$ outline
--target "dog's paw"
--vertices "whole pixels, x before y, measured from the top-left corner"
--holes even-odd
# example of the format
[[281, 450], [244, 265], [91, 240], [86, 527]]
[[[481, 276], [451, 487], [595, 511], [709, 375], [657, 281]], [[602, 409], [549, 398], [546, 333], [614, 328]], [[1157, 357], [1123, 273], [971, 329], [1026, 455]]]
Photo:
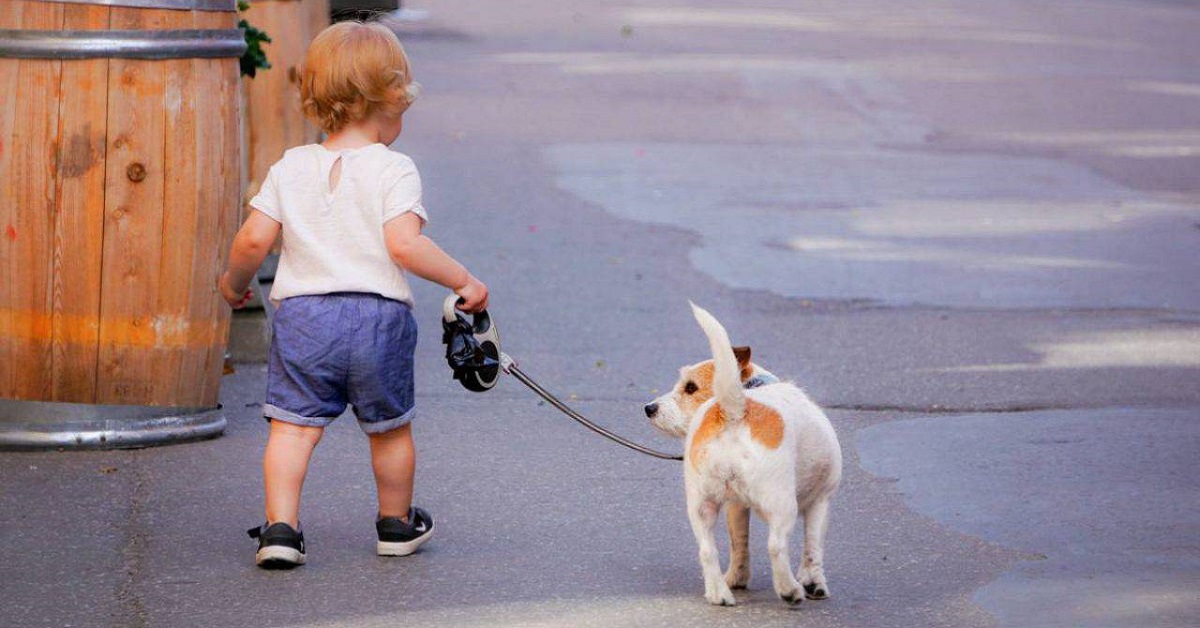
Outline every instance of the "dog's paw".
[[785, 602], [791, 606], [795, 606], [801, 604], [805, 598], [805, 594], [799, 587], [791, 591], [779, 593], [779, 597]]
[[804, 600], [805, 594], [801, 583], [790, 577], [776, 579], [774, 583], [774, 589], [779, 598], [792, 606], [798, 605]]
[[724, 575], [724, 581], [729, 588], [735, 590], [742, 589], [746, 589], [750, 580], [750, 572], [748, 568], [735, 566], [731, 566]]
[[736, 605], [736, 601], [732, 593], [727, 586], [723, 584], [719, 587], [712, 587], [711, 590], [706, 592], [706, 598], [712, 605], [721, 606], [726, 606], [731, 607]]
[[819, 600], [829, 599], [830, 595], [828, 590], [828, 586], [823, 583], [810, 582], [803, 585], [805, 595], [808, 599]]

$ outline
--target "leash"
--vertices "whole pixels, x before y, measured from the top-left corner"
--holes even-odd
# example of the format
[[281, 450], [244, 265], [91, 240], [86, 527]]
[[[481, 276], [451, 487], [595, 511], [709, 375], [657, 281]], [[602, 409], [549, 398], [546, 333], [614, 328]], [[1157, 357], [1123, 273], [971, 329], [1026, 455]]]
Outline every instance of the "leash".
[[446, 359], [454, 373], [454, 377], [466, 388], [475, 392], [485, 392], [496, 385], [501, 371], [512, 376], [553, 406], [577, 422], [598, 434], [628, 448], [659, 459], [681, 461], [684, 457], [653, 450], [622, 437], [592, 422], [546, 390], [531, 377], [521, 370], [514, 359], [501, 351], [498, 332], [487, 310], [476, 313], [470, 322], [455, 306], [461, 301], [454, 295], [450, 295], [443, 303], [443, 342], [446, 346]]
[[592, 422], [574, 410], [542, 387], [534, 380], [520, 369], [515, 361], [505, 353], [500, 353], [500, 365], [502, 370], [515, 378], [563, 413], [594, 432], [619, 444], [644, 454], [664, 460], [683, 461], [682, 455], [673, 455], [648, 448], [618, 435]]

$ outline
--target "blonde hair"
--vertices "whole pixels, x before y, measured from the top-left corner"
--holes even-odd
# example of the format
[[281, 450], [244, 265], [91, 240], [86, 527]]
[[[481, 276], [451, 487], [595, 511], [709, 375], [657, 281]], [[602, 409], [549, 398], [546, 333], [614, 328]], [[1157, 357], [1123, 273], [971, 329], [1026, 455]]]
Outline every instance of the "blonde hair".
[[309, 46], [302, 64], [300, 85], [301, 103], [304, 115], [329, 133], [339, 131], [348, 124], [366, 119], [377, 112], [397, 115], [405, 110], [416, 97], [419, 87], [412, 79], [409, 61], [396, 34], [382, 24], [347, 21], [332, 25], [317, 35]]

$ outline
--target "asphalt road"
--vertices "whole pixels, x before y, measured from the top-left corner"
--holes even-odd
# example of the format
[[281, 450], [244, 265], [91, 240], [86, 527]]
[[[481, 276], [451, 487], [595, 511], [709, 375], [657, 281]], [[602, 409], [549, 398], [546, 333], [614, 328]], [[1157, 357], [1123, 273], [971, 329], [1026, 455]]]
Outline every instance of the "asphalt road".
[[846, 455], [845, 481], [834, 503], [826, 559], [833, 598], [789, 609], [772, 594], [762, 525], [752, 524], [752, 587], [731, 610], [706, 605], [677, 466], [620, 449], [575, 425], [512, 380], [481, 396], [457, 387], [443, 363], [436, 319], [443, 292], [418, 285], [418, 501], [437, 516], [439, 536], [418, 554], [401, 560], [374, 557], [372, 481], [364, 438], [349, 418], [335, 422], [316, 454], [302, 505], [310, 564], [293, 572], [260, 572], [244, 530], [261, 520], [262, 365], [242, 364], [222, 388], [229, 430], [218, 440], [138, 451], [0, 454], [0, 624], [7, 626], [1015, 626], [1193, 626], [1200, 608], [1200, 286], [1200, 7], [1193, 3], [1120, 0], [843, 2], [591, 2], [548, 0], [494, 3], [447, 0], [410, 4], [430, 11], [426, 20], [396, 25], [424, 88], [397, 145], [421, 167], [432, 236], [488, 282], [506, 350], [537, 380], [610, 428], [663, 450], [680, 447], [647, 426], [639, 407], [672, 383], [677, 367], [704, 358], [707, 345], [686, 307], [688, 298], [710, 309], [764, 366], [803, 385], [831, 413]]

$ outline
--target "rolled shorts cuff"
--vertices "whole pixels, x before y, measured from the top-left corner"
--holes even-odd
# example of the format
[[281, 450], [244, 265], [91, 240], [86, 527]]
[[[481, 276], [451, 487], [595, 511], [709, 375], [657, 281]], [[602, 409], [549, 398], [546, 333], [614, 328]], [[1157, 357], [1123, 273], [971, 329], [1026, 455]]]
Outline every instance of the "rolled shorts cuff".
[[415, 416], [415, 408], [412, 408], [400, 416], [386, 420], [370, 422], [359, 420], [358, 424], [365, 434], [376, 434], [388, 432], [406, 425], [410, 423]]
[[287, 423], [301, 426], [325, 428], [334, 421], [336, 417], [307, 417], [282, 409], [270, 404], [263, 404], [262, 411], [265, 419], [269, 420], [278, 420]]

